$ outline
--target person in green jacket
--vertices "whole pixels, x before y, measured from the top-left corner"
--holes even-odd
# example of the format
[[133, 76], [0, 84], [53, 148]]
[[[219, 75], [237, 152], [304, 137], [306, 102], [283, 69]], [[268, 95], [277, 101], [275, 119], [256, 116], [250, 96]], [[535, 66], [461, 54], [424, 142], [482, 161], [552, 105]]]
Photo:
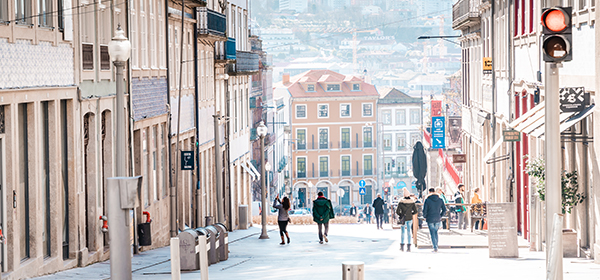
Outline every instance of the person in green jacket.
[[[319, 192], [317, 199], [313, 201], [313, 221], [317, 223], [319, 232], [319, 243], [323, 245], [323, 241], [328, 242], [327, 238], [329, 225], [329, 220], [335, 218], [335, 216], [332, 205], [331, 201], [329, 199], [325, 198], [322, 192]], [[321, 230], [324, 226], [324, 232]]]

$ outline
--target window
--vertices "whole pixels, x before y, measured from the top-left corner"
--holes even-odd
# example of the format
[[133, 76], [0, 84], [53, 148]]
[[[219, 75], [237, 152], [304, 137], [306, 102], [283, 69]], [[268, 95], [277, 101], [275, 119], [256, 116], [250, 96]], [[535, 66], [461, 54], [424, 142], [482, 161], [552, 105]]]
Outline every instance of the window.
[[328, 134], [328, 129], [324, 128], [320, 128], [322, 129], [319, 129], [319, 148], [322, 149], [328, 149], [328, 141], [329, 143]]
[[401, 150], [405, 149], [406, 145], [406, 135], [403, 133], [398, 133], [397, 135], [396, 133], [397, 141], [397, 150]]
[[412, 146], [415, 147], [413, 146], [417, 143], [416, 142], [420, 141], [421, 137], [420, 133], [411, 133], [411, 146]]
[[305, 150], [306, 148], [306, 129], [299, 129], [298, 128], [296, 137], [297, 141], [297, 149], [300, 150]]
[[373, 175], [372, 164], [372, 155], [364, 155], [363, 158], [363, 163], [364, 175]]
[[383, 142], [384, 150], [392, 150], [392, 135], [390, 134], [384, 134], [383, 137]]
[[340, 84], [328, 84], [327, 87], [327, 91], [340, 91]]
[[328, 116], [328, 105], [324, 104], [326, 105], [318, 105], [318, 117], [321, 118], [327, 118]]
[[341, 104], [340, 115], [342, 117], [349, 117], [351, 116], [350, 111], [350, 104]]
[[405, 125], [406, 123], [406, 110], [402, 109], [398, 109], [400, 110], [396, 110], [396, 125]]
[[385, 157], [384, 160], [385, 173], [386, 175], [390, 175], [391, 174], [392, 166], [392, 158], [389, 157]]
[[8, 21], [8, 1], [6, 0], [1, 0], [0, 3], [0, 23], [3, 23]]
[[350, 140], [350, 128], [342, 128], [341, 131], [341, 148], [350, 148], [351, 145]]
[[418, 109], [411, 109], [410, 112], [410, 123], [413, 124], [419, 124], [421, 123], [421, 119], [420, 110]]
[[[50, 165], [50, 146], [49, 125], [49, 101], [42, 101], [42, 121], [41, 125], [42, 131], [42, 155], [43, 159], [42, 174], [42, 181], [43, 185], [39, 188], [41, 190], [42, 206], [42, 210], [45, 216], [42, 218], [43, 232], [42, 236], [43, 250], [43, 257], [51, 257], [51, 211], [50, 198], [51, 194], [50, 187], [50, 178], [51, 174]], [[53, 164], [52, 168], [54, 168]]]
[[153, 200], [157, 201], [159, 197], [158, 192], [158, 184], [157, 180], [158, 180], [157, 168], [158, 164], [157, 160], [157, 151], [160, 146], [160, 144], [158, 140], [158, 127], [159, 126], [155, 125], [152, 128], [152, 146], [153, 144], [152, 153], [152, 178], [153, 196]]
[[306, 105], [297, 105], [296, 108], [296, 118], [306, 118]]
[[342, 156], [341, 159], [342, 176], [351, 176], [351, 170], [350, 165], [351, 163], [350, 156]]
[[372, 115], [372, 108], [373, 104], [371, 103], [364, 103], [366, 104], [362, 104], [363, 108], [363, 117], [371, 117]]
[[304, 157], [300, 157], [298, 158], [297, 159], [297, 167], [296, 165], [297, 173], [297, 178], [306, 178], [306, 158]]
[[363, 130], [363, 147], [372, 147], [372, 127], [364, 127]]
[[100, 65], [101, 70], [110, 70], [111, 63], [110, 56], [108, 50], [108, 46], [100, 46], [100, 56], [101, 60]]
[[328, 157], [324, 156], [320, 156], [322, 157], [319, 157], [319, 173], [320, 177], [329, 177], [329, 170], [328, 161]]
[[52, 4], [52, 0], [39, 0], [39, 5], [38, 9], [39, 15], [39, 19], [38, 19], [40, 28], [41, 27], [53, 27], [53, 23], [52, 16], [54, 12], [53, 13]]
[[356, 83], [354, 84], [352, 84], [352, 90], [355, 91], [360, 91], [360, 84]]
[[397, 170], [399, 174], [403, 174], [402, 175], [406, 173], [406, 157], [397, 157], [397, 161], [396, 162], [397, 166]]
[[311, 84], [307, 85], [307, 91], [310, 92], [314, 92], [315, 90], [315, 86], [314, 84]]
[[382, 113], [382, 120], [383, 124], [387, 124], [390, 125], [391, 123], [391, 111], [389, 110], [383, 110]]
[[25, 24], [30, 25], [31, 23], [31, 16], [32, 12], [31, 1], [27, 0], [15, 0], [15, 22], [18, 24]]
[[18, 223], [21, 225], [21, 229], [19, 233], [20, 255], [19, 256], [21, 260], [30, 259], [30, 224], [29, 201], [29, 163], [30, 161], [28, 148], [29, 140], [31, 136], [28, 127], [28, 104], [18, 104], [18, 136], [22, 139], [18, 140], [19, 146], [18, 152], [19, 168], [18, 176], [19, 180], [16, 190]]
[[82, 66], [83, 70], [93, 70], [94, 68], [94, 46], [91, 44], [82, 44]]

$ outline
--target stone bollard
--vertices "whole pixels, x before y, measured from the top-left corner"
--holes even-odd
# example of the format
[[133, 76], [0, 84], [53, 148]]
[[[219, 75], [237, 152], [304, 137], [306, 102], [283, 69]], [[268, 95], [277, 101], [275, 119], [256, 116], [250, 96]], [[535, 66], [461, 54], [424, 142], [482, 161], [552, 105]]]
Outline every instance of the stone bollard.
[[342, 280], [364, 280], [364, 262], [356, 261], [347, 261], [342, 263], [343, 276]]

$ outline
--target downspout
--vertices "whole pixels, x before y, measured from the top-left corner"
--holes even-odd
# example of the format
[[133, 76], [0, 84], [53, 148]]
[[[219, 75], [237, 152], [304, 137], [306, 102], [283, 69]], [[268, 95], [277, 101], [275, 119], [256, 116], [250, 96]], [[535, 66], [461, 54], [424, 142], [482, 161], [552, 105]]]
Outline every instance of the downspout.
[[[171, 67], [167, 67], [167, 108], [167, 130], [168, 141], [167, 145], [168, 159], [169, 185], [170, 188], [172, 188], [173, 179], [172, 164], [172, 152], [171, 148], [172, 136], [171, 120], [170, 91], [170, 77]], [[176, 205], [170, 205], [170, 237], [174, 237], [177, 236], [176, 215]], [[169, 22], [168, 13], [168, 1], [165, 1], [164, 11], [165, 19], [165, 29], [167, 33], [165, 37], [165, 44], [166, 50], [169, 50], [169, 29], [168, 20]], [[169, 51], [166, 51], [166, 63], [168, 63], [170, 58]], [[172, 199], [170, 204], [173, 204]]]
[[[495, 44], [495, 1], [491, 1], [491, 15], [490, 28], [491, 40], [490, 44], [491, 48], [492, 64], [492, 111], [490, 123], [492, 131], [492, 143], [495, 144], [496, 140], [496, 82], [496, 78], [495, 65], [496, 57], [494, 48]], [[490, 196], [490, 201], [496, 202], [496, 163], [493, 163], [492, 168], [492, 172], [490, 180], [491, 187]]]
[[193, 49], [194, 71], [195, 104], [195, 111], [196, 143], [194, 148], [196, 156], [196, 178], [197, 182], [196, 195], [196, 227], [201, 227], [201, 191], [200, 184], [201, 180], [200, 171], [200, 163], [199, 140], [200, 131], [199, 122], [199, 93], [198, 70], [198, 33], [197, 35], [198, 27], [198, 18], [197, 13], [195, 13], [196, 23], [194, 23], [193, 40]]
[[[226, 221], [227, 226], [230, 231], [234, 230], [233, 229], [233, 225], [231, 211], [232, 206], [231, 203], [232, 196], [231, 193], [231, 184], [230, 171], [231, 161], [230, 138], [230, 104], [229, 79], [225, 79], [225, 98], [226, 102], [225, 107], [225, 113], [226, 119], [224, 125], [225, 149], [227, 151], [226, 155], [227, 157], [225, 161], [224, 169], [225, 175], [225, 182], [223, 182], [226, 188], [225, 194], [227, 199], [225, 204], [226, 208], [225, 210], [227, 214]], [[227, 64], [225, 65], [225, 72], [228, 69]]]

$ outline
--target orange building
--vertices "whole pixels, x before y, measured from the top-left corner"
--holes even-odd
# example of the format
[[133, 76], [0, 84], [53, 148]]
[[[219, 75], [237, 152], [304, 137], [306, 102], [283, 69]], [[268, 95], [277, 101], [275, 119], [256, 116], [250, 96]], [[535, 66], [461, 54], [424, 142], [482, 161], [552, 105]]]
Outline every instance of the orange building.
[[[364, 82], [362, 78], [355, 76], [347, 76], [328, 70], [311, 70], [290, 79], [289, 75], [284, 75], [283, 81], [277, 85], [276, 91], [288, 90], [290, 99], [290, 117], [292, 140], [291, 173], [294, 205], [301, 208], [310, 207], [311, 201], [316, 198], [317, 192], [322, 191], [335, 205], [364, 204], [372, 202], [378, 191], [376, 175], [377, 171], [376, 106], [379, 94], [373, 85]], [[361, 180], [365, 181], [365, 195], [359, 194]], [[338, 197], [338, 189], [344, 189], [344, 196]]]

